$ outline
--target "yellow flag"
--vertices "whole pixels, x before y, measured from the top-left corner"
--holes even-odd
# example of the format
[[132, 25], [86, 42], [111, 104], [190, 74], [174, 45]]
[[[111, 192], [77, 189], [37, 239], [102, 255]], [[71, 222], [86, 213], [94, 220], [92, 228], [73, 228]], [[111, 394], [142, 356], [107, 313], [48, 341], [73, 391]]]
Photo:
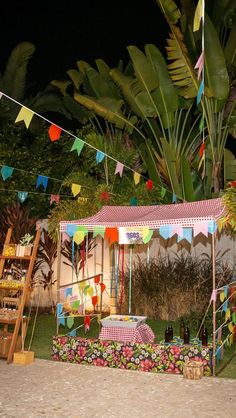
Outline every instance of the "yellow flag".
[[20, 110], [15, 121], [15, 123], [17, 122], [24, 121], [26, 127], [28, 130], [31, 121], [34, 114], [34, 112], [27, 108], [26, 108], [23, 106]]
[[83, 242], [85, 234], [85, 232], [83, 231], [76, 231], [73, 237], [74, 240], [77, 245], [78, 245], [82, 242]]
[[232, 333], [229, 337], [230, 345], [230, 347], [233, 343], [234, 339], [234, 335]]
[[234, 330], [234, 326], [232, 322], [231, 321], [228, 325], [228, 328], [231, 334]]
[[141, 232], [141, 235], [144, 240], [145, 238], [149, 233], [149, 228], [147, 227], [145, 228], [143, 228]]
[[93, 296], [94, 292], [94, 291], [93, 287], [89, 287], [87, 291], [87, 293], [91, 298]]
[[135, 172], [134, 173], [134, 182], [136, 186], [140, 181], [140, 179], [141, 175], [139, 173]]
[[224, 291], [220, 293], [220, 301], [223, 302], [225, 298], [225, 296]]
[[74, 184], [74, 182], [71, 186], [71, 190], [74, 197], [78, 195], [79, 194], [81, 189], [81, 185], [77, 184]]
[[203, 17], [204, 13], [203, 5], [203, 0], [199, 0], [195, 11], [193, 26], [193, 32], [198, 31], [200, 27], [201, 18]]
[[86, 284], [86, 283], [84, 280], [83, 282], [79, 283], [79, 287], [82, 292], [84, 288], [85, 288]]
[[230, 317], [231, 316], [230, 313], [230, 309], [227, 309], [225, 316], [225, 321], [227, 321]]

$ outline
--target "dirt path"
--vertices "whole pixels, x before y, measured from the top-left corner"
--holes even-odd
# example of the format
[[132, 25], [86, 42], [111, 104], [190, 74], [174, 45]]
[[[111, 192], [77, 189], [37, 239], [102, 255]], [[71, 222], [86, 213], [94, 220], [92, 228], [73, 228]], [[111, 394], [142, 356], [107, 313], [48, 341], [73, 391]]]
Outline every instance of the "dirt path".
[[198, 381], [186, 380], [181, 376], [157, 374], [89, 366], [69, 364], [37, 359], [33, 364], [27, 366], [7, 365], [5, 361], [0, 360], [0, 374], [1, 378], [0, 399], [0, 417], [13, 418], [100, 418], [151, 418], [155, 417], [166, 418], [196, 418], [218, 417], [231, 418], [235, 416], [236, 406], [236, 380], [211, 378], [204, 378]]

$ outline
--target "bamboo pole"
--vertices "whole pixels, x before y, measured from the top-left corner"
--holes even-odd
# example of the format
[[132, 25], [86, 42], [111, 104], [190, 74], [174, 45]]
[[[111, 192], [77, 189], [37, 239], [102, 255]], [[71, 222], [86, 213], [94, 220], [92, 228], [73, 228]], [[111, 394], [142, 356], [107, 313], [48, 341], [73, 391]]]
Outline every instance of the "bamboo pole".
[[[215, 376], [216, 372], [216, 301], [214, 297], [213, 300], [212, 304], [213, 308], [213, 359], [212, 357], [213, 365], [213, 376]], [[212, 285], [213, 291], [215, 294], [216, 284], [216, 265], [215, 246], [215, 233], [213, 233], [212, 236]]]

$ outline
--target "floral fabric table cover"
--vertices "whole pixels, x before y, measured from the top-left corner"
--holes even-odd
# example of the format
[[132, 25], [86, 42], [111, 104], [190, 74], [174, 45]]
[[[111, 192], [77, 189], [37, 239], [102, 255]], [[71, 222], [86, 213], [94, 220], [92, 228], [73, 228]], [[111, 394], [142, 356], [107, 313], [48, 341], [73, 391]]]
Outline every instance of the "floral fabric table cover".
[[195, 360], [203, 362], [205, 376], [211, 375], [212, 350], [211, 346], [203, 347], [199, 344], [189, 345], [156, 344], [130, 343], [120, 343], [112, 341], [101, 341], [97, 339], [86, 339], [79, 337], [62, 336], [58, 335], [53, 337], [52, 352], [52, 359], [58, 361], [100, 366], [135, 370], [139, 370], [147, 372], [163, 372], [179, 374], [183, 373], [183, 364], [188, 360]]

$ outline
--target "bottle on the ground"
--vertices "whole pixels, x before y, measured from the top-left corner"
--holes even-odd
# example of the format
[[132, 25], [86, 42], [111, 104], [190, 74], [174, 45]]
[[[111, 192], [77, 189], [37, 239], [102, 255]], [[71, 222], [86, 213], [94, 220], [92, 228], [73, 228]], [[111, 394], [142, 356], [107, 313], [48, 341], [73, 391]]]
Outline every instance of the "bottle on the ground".
[[172, 339], [173, 341], [173, 329], [172, 325], [169, 325], [169, 329], [168, 327], [169, 331], [170, 342]]
[[165, 342], [170, 342], [170, 337], [169, 328], [167, 327], [165, 331]]

